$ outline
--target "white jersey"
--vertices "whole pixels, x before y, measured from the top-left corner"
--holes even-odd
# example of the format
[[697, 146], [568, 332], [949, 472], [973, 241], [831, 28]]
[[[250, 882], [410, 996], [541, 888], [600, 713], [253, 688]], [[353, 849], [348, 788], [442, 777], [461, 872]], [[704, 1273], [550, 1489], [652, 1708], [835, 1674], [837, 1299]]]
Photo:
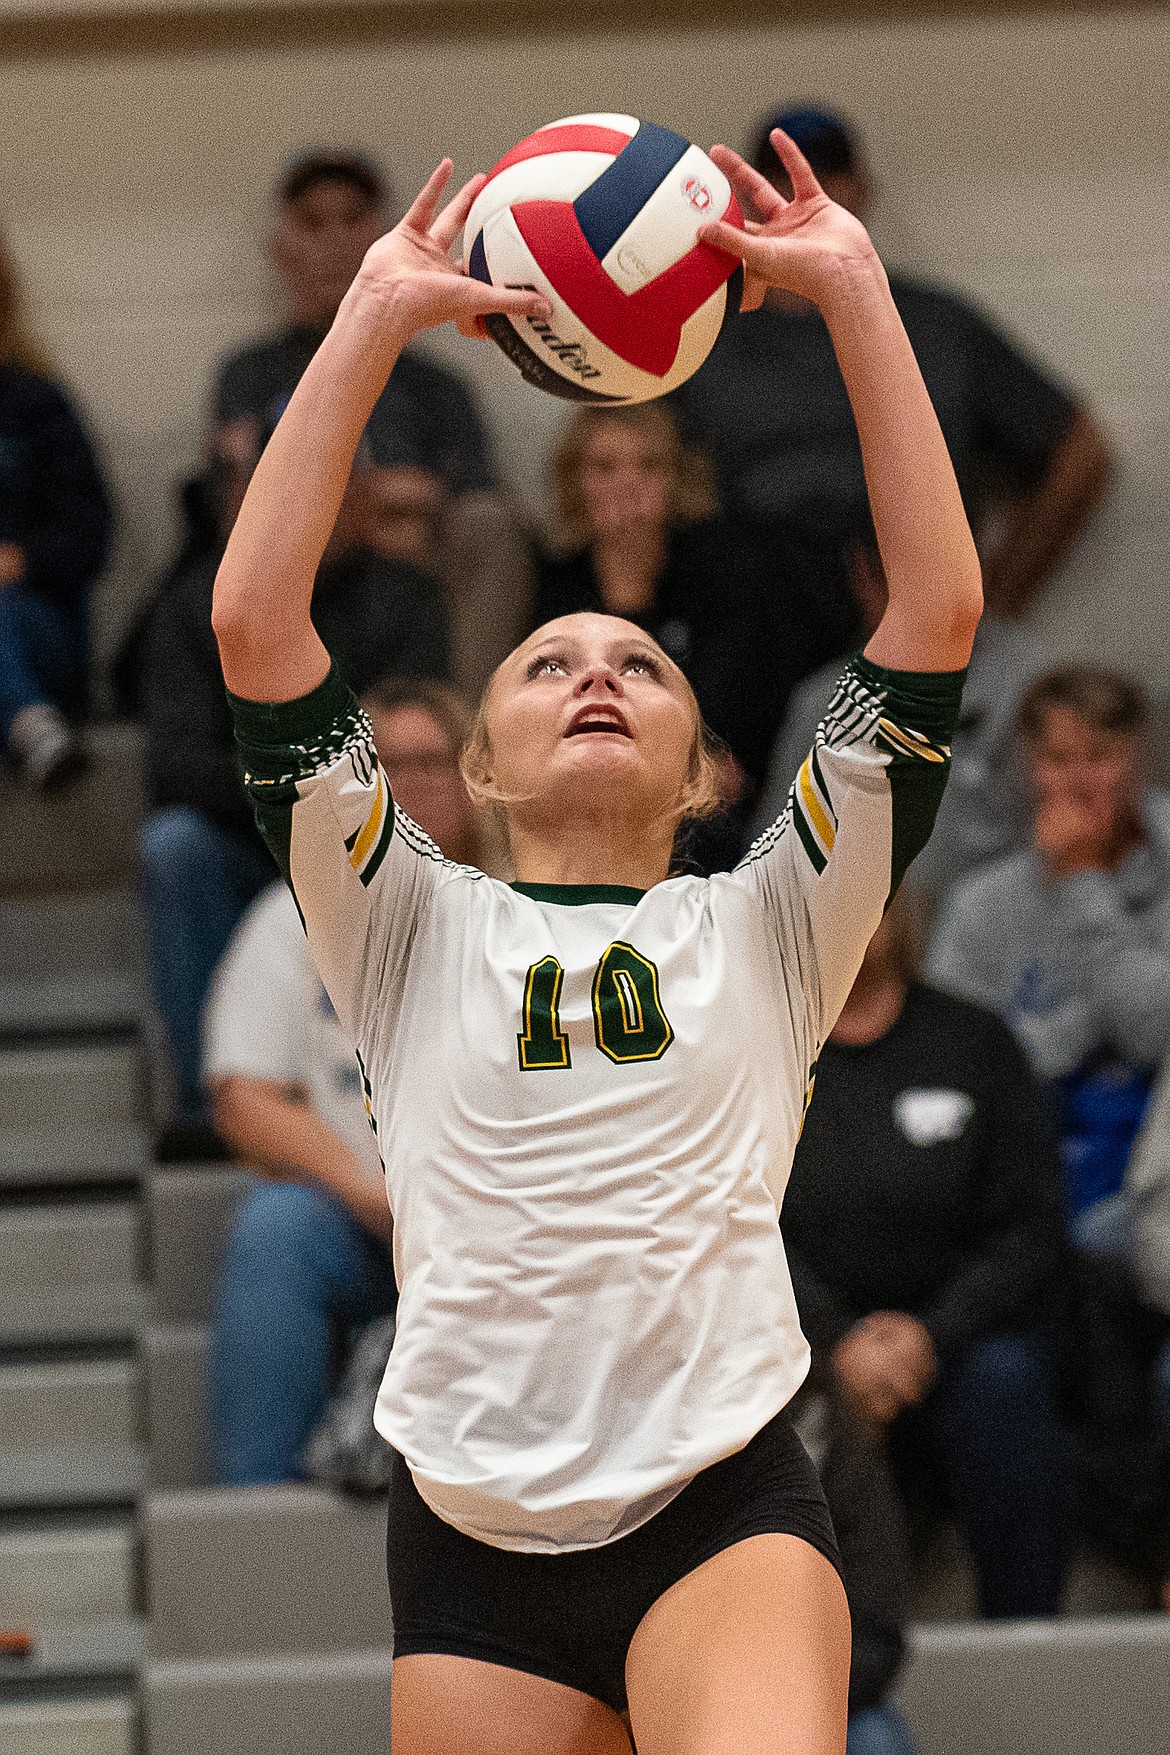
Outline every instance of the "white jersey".
[[740, 1448], [792, 1397], [809, 1364], [780, 1238], [779, 1211], [821, 1044], [836, 1018], [891, 892], [927, 836], [942, 792], [963, 677], [890, 673], [858, 659], [848, 668], [782, 816], [729, 875], [671, 878], [648, 891], [508, 885], [449, 862], [393, 804], [363, 714], [335, 674], [302, 701], [272, 706], [235, 701], [237, 733], [259, 822], [292, 884], [319, 972], [358, 1053], [387, 1176], [400, 1294], [396, 1340], [377, 1404], [377, 1428], [405, 1457], [422, 1496], [440, 1517], [469, 1535], [508, 1549], [554, 1551], [599, 1545], [638, 1527], [701, 1470]]

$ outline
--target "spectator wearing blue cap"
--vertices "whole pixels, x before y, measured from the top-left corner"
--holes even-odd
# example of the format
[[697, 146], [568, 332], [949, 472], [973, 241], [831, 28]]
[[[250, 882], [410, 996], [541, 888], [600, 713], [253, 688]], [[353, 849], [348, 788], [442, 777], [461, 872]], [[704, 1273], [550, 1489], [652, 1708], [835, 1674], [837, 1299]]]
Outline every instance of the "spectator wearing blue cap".
[[[1006, 615], [1022, 613], [1086, 525], [1104, 493], [1111, 465], [1101, 430], [1083, 406], [980, 311], [962, 298], [906, 275], [891, 275], [892, 289], [941, 421], [971, 520], [983, 550], [987, 606]], [[676, 394], [690, 436], [704, 444], [717, 461], [725, 506], [765, 542], [776, 526], [795, 521], [837, 530], [845, 548], [864, 520], [865, 490], [859, 445], [828, 331], [816, 309], [791, 295], [771, 292], [759, 313], [729, 326], [706, 366]], [[780, 110], [759, 129], [752, 161], [784, 193], [787, 179], [770, 143], [770, 131], [779, 126], [799, 144], [830, 197], [866, 220], [874, 188], [855, 133], [841, 118], [819, 107]]]

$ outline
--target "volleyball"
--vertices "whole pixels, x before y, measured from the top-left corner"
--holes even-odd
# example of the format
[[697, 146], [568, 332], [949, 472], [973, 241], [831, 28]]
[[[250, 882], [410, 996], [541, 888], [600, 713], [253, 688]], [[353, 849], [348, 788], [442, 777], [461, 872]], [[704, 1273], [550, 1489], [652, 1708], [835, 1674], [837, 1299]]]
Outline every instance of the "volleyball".
[[665, 394], [684, 382], [704, 362], [728, 317], [738, 312], [743, 270], [735, 259], [698, 239], [700, 228], [719, 219], [742, 226], [742, 216], [726, 177], [702, 150], [671, 130], [624, 115], [588, 114], [549, 123], [523, 140], [497, 161], [468, 215], [464, 237], [467, 271], [490, 284], [538, 289], [553, 306], [550, 318], [485, 316], [488, 333], [528, 381], [566, 400], [599, 404], [639, 403]]

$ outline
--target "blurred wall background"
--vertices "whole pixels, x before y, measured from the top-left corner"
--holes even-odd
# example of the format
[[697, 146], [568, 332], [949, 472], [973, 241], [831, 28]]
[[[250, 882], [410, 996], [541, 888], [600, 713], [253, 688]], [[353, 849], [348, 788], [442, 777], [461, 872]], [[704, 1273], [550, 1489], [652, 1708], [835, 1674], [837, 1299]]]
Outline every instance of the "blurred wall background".
[[[303, 32], [182, 28], [7, 29], [0, 4], [0, 216], [23, 271], [37, 328], [86, 407], [116, 477], [124, 518], [105, 622], [118, 622], [172, 543], [172, 482], [197, 460], [205, 391], [214, 356], [270, 319], [274, 293], [264, 253], [270, 184], [281, 161], [303, 144], [355, 142], [378, 154], [406, 194], [446, 149], [467, 174], [546, 119], [588, 109], [626, 110], [658, 119], [700, 141], [743, 142], [760, 111], [787, 98], [823, 99], [856, 118], [881, 186], [875, 234], [888, 259], [973, 294], [1054, 366], [1099, 410], [1118, 448], [1119, 476], [1109, 509], [1037, 612], [1055, 648], [1131, 665], [1156, 684], [1170, 685], [1166, 606], [1170, 553], [1170, 9], [1058, 11], [870, 20], [716, 23], [659, 13], [653, 23], [519, 21], [470, 9], [429, 23], [424, 10], [306, 23]], [[476, 379], [510, 484], [536, 515], [542, 507], [544, 456], [563, 416], [560, 405], [529, 390], [493, 350], [438, 335], [432, 344]], [[8, 0], [10, 19], [31, 0]]]

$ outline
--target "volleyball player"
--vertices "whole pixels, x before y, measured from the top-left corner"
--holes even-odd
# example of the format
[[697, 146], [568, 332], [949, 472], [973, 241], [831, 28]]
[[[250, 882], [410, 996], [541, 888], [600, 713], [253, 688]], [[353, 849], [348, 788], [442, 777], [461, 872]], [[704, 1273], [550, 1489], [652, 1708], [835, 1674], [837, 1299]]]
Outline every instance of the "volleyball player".
[[626, 1707], [639, 1755], [830, 1755], [844, 1748], [850, 1629], [831, 1528], [815, 1477], [783, 1410], [808, 1367], [776, 1221], [817, 1058], [889, 898], [934, 820], [981, 595], [978, 563], [945, 447], [878, 259], [861, 224], [829, 201], [791, 141], [775, 138], [795, 191], [790, 204], [725, 148], [714, 154], [758, 219], [747, 236], [714, 225], [708, 239], [745, 259], [750, 304], [769, 283], [816, 301], [828, 323], [855, 410], [890, 597], [880, 628], [846, 672], [782, 816], [735, 871], [709, 880], [668, 875], [678, 821], [710, 803], [713, 763], [684, 677], [637, 627], [602, 615], [570, 616], [539, 629], [494, 675], [464, 760], [471, 785], [505, 815], [518, 882], [509, 886], [447, 862], [391, 800], [364, 719], [312, 628], [310, 592], [364, 424], [400, 349], [420, 330], [453, 318], [469, 333], [485, 311], [542, 315], [541, 298], [468, 280], [447, 259], [480, 180], [439, 213], [445, 161], [399, 226], [373, 248], [258, 466], [220, 571], [214, 617], [252, 798], [270, 845], [291, 881], [321, 976], [358, 1050], [394, 1209], [400, 1321], [375, 1420], [400, 1457], [391, 1493], [388, 1549], [394, 1624], [393, 1743], [397, 1755], [629, 1755]]

